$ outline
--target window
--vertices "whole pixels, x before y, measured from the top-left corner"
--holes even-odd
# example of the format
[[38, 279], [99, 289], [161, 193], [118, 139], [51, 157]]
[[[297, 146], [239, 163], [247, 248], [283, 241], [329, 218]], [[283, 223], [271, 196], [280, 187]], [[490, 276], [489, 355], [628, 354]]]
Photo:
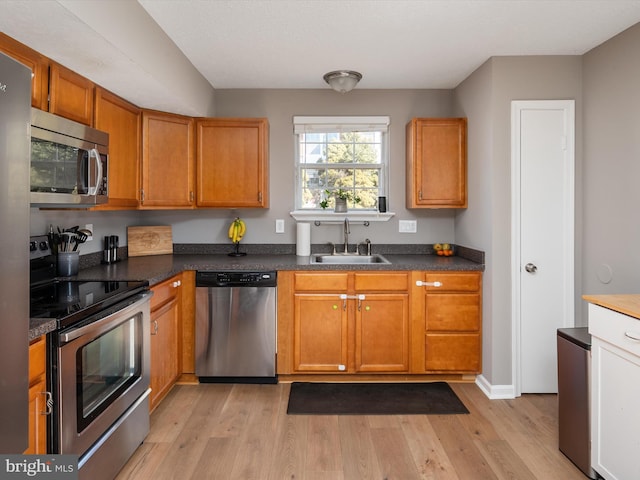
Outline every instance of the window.
[[386, 190], [386, 174], [388, 162], [388, 133], [389, 117], [294, 117], [294, 131], [296, 139], [296, 166], [297, 172], [296, 209], [322, 211], [324, 206], [328, 209], [334, 209], [334, 193], [340, 190], [348, 194], [348, 209], [363, 211], [377, 209], [377, 197], [383, 195]]

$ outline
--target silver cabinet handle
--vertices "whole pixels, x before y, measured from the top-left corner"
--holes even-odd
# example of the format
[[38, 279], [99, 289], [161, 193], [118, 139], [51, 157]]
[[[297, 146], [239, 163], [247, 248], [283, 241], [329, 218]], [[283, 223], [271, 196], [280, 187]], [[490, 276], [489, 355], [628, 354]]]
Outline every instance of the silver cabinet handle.
[[343, 310], [346, 310], [347, 300], [348, 299], [354, 299], [358, 300], [358, 310], [360, 310], [362, 300], [365, 300], [366, 296], [365, 294], [351, 295], [344, 294], [340, 294], [341, 301], [342, 299], [343, 301]]
[[49, 415], [52, 413], [53, 409], [53, 402], [52, 393], [48, 391], [44, 391], [46, 392], [40, 392], [45, 395], [46, 398], [45, 403], [46, 407], [44, 411], [41, 412], [42, 415]]
[[178, 281], [174, 281], [172, 284], [173, 287], [176, 288], [180, 286], [181, 286], [181, 282], [179, 279]]
[[640, 341], [640, 334], [633, 332], [625, 332], [624, 335], [628, 338], [635, 341]]
[[536, 273], [537, 270], [537, 266], [535, 264], [531, 263], [527, 263], [525, 266], [525, 270], [529, 273]]
[[416, 286], [435, 287], [441, 287], [442, 285], [442, 283], [438, 281], [432, 282], [426, 282], [418, 280], [416, 282]]
[[158, 331], [158, 324], [157, 320], [153, 320], [153, 325], [154, 327], [152, 333], [151, 331], [151, 335], [157, 335]]

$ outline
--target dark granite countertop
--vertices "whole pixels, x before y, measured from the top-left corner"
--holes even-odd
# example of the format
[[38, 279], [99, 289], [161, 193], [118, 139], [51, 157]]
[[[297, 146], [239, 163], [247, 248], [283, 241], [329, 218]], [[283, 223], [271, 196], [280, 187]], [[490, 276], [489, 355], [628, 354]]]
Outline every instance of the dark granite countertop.
[[[228, 256], [229, 246], [174, 245], [174, 254], [132, 257], [110, 265], [103, 265], [89, 259], [81, 263], [81, 270], [75, 279], [90, 281], [145, 280], [152, 286], [183, 271], [190, 270], [226, 271], [231, 270], [255, 271], [270, 270], [282, 271], [301, 270], [317, 271], [338, 270], [363, 271], [393, 271], [404, 270], [445, 271], [449, 270], [466, 271], [484, 271], [484, 252], [456, 245], [456, 256], [442, 257], [432, 254], [429, 246], [409, 246], [385, 248], [378, 247], [373, 253], [380, 253], [392, 263], [386, 264], [310, 264], [310, 257], [300, 257], [295, 255], [295, 246], [278, 246], [274, 248], [253, 246], [248, 245], [244, 247], [248, 252], [247, 256], [236, 257]], [[31, 320], [29, 336], [30, 340], [55, 329], [55, 321], [45, 321]], [[324, 253], [321, 248], [312, 248], [312, 253]]]
[[185, 270], [215, 271], [240, 270], [246, 271], [257, 270], [310, 270], [314, 271], [337, 270], [379, 271], [408, 270], [449, 270], [480, 271], [484, 270], [484, 265], [458, 256], [446, 257], [427, 255], [384, 254], [391, 264], [310, 264], [310, 257], [299, 257], [295, 255], [285, 255], [251, 254], [241, 257], [233, 257], [223, 254], [174, 254], [130, 258], [125, 261], [110, 265], [103, 265], [81, 270], [77, 278], [83, 280], [146, 280], [153, 285]]

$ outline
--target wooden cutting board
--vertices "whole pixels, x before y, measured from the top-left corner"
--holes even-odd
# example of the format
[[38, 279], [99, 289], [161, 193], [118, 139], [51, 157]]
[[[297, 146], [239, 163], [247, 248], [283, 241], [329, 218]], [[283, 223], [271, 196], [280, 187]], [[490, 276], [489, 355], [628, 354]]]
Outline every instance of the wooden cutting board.
[[133, 257], [137, 256], [171, 254], [173, 253], [172, 226], [129, 226], [127, 232], [128, 256]]

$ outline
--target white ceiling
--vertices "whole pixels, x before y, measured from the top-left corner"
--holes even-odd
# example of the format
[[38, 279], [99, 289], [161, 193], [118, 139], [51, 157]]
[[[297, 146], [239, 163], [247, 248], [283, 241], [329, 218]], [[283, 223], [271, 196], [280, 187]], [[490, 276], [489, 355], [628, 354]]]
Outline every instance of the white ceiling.
[[357, 89], [453, 88], [490, 57], [510, 55], [580, 55], [640, 21], [640, 0], [182, 0], [0, 0], [0, 27], [2, 31], [111, 90], [147, 108], [167, 108], [175, 104], [173, 111], [198, 109], [178, 105], [195, 101], [175, 92], [177, 85], [190, 85], [190, 90], [244, 88], [326, 88], [321, 75], [333, 69], [353, 69], [364, 75]]

